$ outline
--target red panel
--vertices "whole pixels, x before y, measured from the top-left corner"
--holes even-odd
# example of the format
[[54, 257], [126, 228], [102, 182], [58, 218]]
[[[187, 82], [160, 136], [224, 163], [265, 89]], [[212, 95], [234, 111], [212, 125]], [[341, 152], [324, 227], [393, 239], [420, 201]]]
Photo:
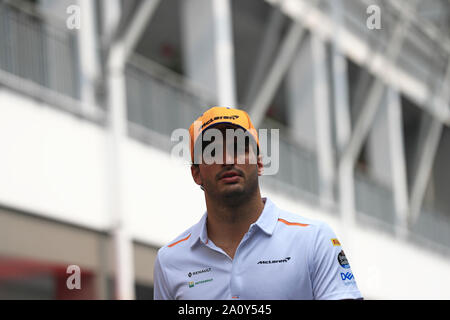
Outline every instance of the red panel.
[[76, 289], [68, 290], [66, 282], [71, 275], [71, 273], [67, 273], [67, 268], [69, 265], [29, 259], [4, 257], [0, 257], [0, 281], [5, 280], [24, 279], [41, 274], [52, 274], [56, 281], [56, 290], [55, 295], [56, 299], [95, 299], [95, 276], [93, 272], [80, 266], [81, 272], [81, 289]]

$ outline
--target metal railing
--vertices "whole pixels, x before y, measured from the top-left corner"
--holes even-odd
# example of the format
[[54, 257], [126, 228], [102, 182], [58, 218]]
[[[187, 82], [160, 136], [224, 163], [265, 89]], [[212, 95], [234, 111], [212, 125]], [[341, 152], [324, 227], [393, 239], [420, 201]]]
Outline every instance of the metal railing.
[[396, 216], [392, 190], [385, 186], [376, 182], [372, 179], [362, 173], [356, 172], [354, 177], [355, 183], [355, 203], [356, 211], [359, 213], [365, 214], [382, 221], [389, 225], [393, 225], [396, 223], [395, 218]]
[[278, 174], [263, 176], [262, 180], [273, 188], [285, 192], [290, 188], [294, 196], [300, 194], [312, 201], [319, 197], [319, 181], [317, 161], [317, 157], [315, 151], [305, 146], [298, 143], [292, 139], [288, 128], [282, 124], [270, 118], [265, 118], [261, 124], [261, 128], [268, 129], [268, 135], [267, 140], [271, 141], [270, 129], [279, 129], [279, 169]]
[[411, 230], [412, 238], [418, 238], [419, 241], [425, 239], [439, 245], [441, 247], [446, 248], [450, 253], [450, 214], [448, 213], [439, 212], [432, 208], [424, 204], [424, 207], [416, 222], [412, 225]]
[[[361, 173], [356, 172], [355, 177], [355, 202], [358, 221], [370, 221], [371, 224], [376, 224], [382, 227], [385, 232], [394, 233], [397, 223], [393, 195], [393, 191], [388, 187], [376, 182], [371, 178]], [[411, 226], [409, 238], [418, 243], [426, 243], [427, 245], [438, 246], [446, 251], [450, 253], [450, 214], [437, 211], [430, 206], [425, 204], [417, 220]]]
[[128, 120], [134, 123], [166, 136], [170, 136], [173, 131], [178, 128], [189, 128], [189, 125], [204, 111], [212, 104], [213, 99], [192, 84], [185, 78], [174, 73], [160, 65], [142, 57], [134, 55], [127, 66], [126, 71], [127, 102]]
[[0, 69], [18, 77], [75, 99], [79, 98], [77, 62], [76, 36], [67, 29], [59, 29], [46, 22], [44, 17], [33, 11], [25, 11], [8, 3], [0, 2]]
[[78, 43], [76, 33], [66, 28], [65, 22], [47, 13], [40, 12], [34, 4], [23, 1], [0, 1], [0, 84], [20, 93], [46, 103], [50, 107], [54, 107], [102, 125], [106, 122], [106, 111], [96, 105], [88, 105], [80, 100], [80, 68], [78, 58]]

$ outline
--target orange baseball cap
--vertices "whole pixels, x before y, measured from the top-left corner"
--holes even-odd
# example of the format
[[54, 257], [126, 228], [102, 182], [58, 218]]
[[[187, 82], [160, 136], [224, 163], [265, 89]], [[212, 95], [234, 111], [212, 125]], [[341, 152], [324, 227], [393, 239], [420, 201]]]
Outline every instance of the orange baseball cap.
[[206, 111], [196, 120], [192, 123], [189, 129], [190, 137], [190, 143], [191, 159], [194, 163], [194, 146], [199, 135], [207, 129], [213, 126], [224, 123], [235, 125], [250, 133], [255, 140], [259, 149], [259, 141], [256, 129], [253, 125], [248, 114], [243, 110], [226, 107], [216, 107], [211, 108]]

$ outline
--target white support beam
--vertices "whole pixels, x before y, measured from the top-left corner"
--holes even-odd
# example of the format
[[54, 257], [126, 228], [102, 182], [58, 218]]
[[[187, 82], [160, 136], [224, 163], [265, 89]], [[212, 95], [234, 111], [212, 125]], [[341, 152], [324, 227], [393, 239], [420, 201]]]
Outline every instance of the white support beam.
[[285, 17], [281, 11], [280, 11], [278, 6], [274, 6], [272, 10], [264, 31], [264, 36], [260, 47], [258, 51], [258, 55], [248, 82], [249, 84], [245, 96], [243, 100], [244, 106], [250, 106], [260, 86], [265, 73], [267, 70], [271, 59], [277, 48], [278, 40]]
[[352, 99], [351, 100], [355, 106], [363, 105], [367, 96], [367, 92], [370, 90], [371, 80], [371, 74], [366, 69], [362, 68], [360, 68], [357, 76], [357, 80], [355, 82], [356, 87], [353, 89], [351, 95], [352, 95]]
[[[427, 118], [422, 118], [421, 132], [424, 138], [419, 140], [419, 145], [417, 153], [417, 162], [414, 179], [412, 186], [410, 202], [409, 223], [413, 224], [417, 219], [419, 217], [428, 182], [431, 174], [434, 161], [443, 129], [443, 125], [441, 122], [434, 118], [430, 120]], [[443, 101], [445, 105], [449, 106], [450, 101], [450, 59], [449, 59], [445, 75], [441, 87], [431, 99], [435, 105], [439, 103], [439, 101]]]
[[403, 125], [401, 103], [399, 94], [394, 88], [387, 88], [387, 101], [386, 105], [387, 119], [387, 127], [388, 141], [391, 170], [390, 170], [392, 182], [397, 225], [398, 227], [398, 236], [403, 237], [407, 226], [407, 218], [409, 209], [407, 176], [406, 169], [406, 163], [404, 145], [404, 141], [402, 123]]
[[160, 0], [146, 0], [141, 2], [138, 8], [136, 8], [134, 15], [130, 18], [130, 22], [127, 26], [121, 37], [113, 40], [109, 53], [110, 55], [108, 60], [116, 66], [116, 67], [124, 64], [133, 51], [143, 32], [150, 21], [154, 13], [160, 2]]
[[332, 45], [331, 56], [332, 62], [332, 70], [334, 105], [334, 109], [336, 121], [336, 134], [337, 150], [339, 155], [342, 153], [350, 138], [351, 134], [351, 127], [350, 104], [349, 96], [348, 73], [348, 68], [346, 59], [339, 49], [342, 30], [343, 13], [342, 10], [342, 0], [332, 0], [333, 18], [338, 27], [336, 31], [335, 41]]
[[349, 141], [351, 133], [351, 125], [350, 106], [348, 82], [348, 74], [347, 61], [343, 55], [339, 51], [334, 43], [331, 50], [333, 86], [334, 106], [334, 112], [336, 120], [336, 141], [338, 154], [341, 154]]
[[327, 55], [325, 43], [320, 36], [313, 33], [311, 36], [311, 53], [313, 65], [313, 78], [314, 103], [314, 107], [316, 126], [316, 140], [318, 160], [319, 182], [319, 188], [321, 205], [325, 208], [330, 208], [334, 202], [334, 194], [333, 189], [335, 165], [334, 162], [330, 115], [329, 95], [330, 89], [328, 76], [327, 61]]
[[[77, 33], [78, 44], [77, 48], [78, 50], [80, 77], [79, 81], [80, 89], [80, 98], [82, 102], [83, 112], [93, 112], [99, 109], [96, 93], [101, 74], [100, 59], [100, 47], [97, 45], [99, 41], [96, 25], [96, 20], [97, 12], [95, 2], [90, 0], [77, 0], [80, 7], [81, 17], [81, 23], [80, 28]], [[98, 268], [96, 280], [97, 299], [108, 299], [107, 283], [108, 269], [107, 271], [108, 262], [104, 259], [100, 259], [101, 267]]]
[[89, 0], [78, 0], [81, 12], [81, 27], [78, 33], [78, 53], [80, 64], [80, 94], [83, 105], [90, 110], [97, 108], [96, 93], [96, 89], [100, 74], [100, 70], [99, 49], [96, 44], [98, 43], [95, 20], [95, 16], [96, 12], [94, 2]]
[[[344, 229], [347, 230], [351, 229], [355, 221], [355, 196], [354, 169], [352, 161], [349, 159], [341, 158], [340, 162], [338, 166], [338, 174], [339, 196], [339, 207]], [[346, 231], [344, 231], [346, 235], [348, 235]]]
[[[145, 28], [149, 22], [160, 0], [147, 0], [141, 2], [130, 22], [122, 37], [114, 39], [108, 52], [108, 59], [106, 65], [106, 69], [108, 91], [109, 123], [110, 133], [108, 144], [109, 161], [108, 166], [110, 172], [109, 176], [111, 180], [108, 184], [110, 189], [112, 220], [112, 232], [114, 240], [115, 256], [115, 295], [117, 299], [126, 300], [135, 299], [134, 284], [134, 269], [133, 246], [131, 234], [129, 230], [129, 222], [122, 203], [123, 171], [124, 152], [123, 147], [124, 141], [127, 136], [127, 109], [125, 75], [125, 68], [128, 57], [133, 51]], [[109, 0], [106, 6], [111, 6], [108, 10], [113, 16], [106, 19], [110, 23], [109, 27], [113, 30], [117, 30], [117, 25], [120, 21], [119, 16], [121, 3], [117, 0]]]
[[232, 17], [230, 5], [230, 0], [191, 0], [187, 1], [180, 1], [182, 31], [183, 61], [185, 68], [186, 77], [199, 86], [210, 95], [215, 98], [215, 103], [221, 106], [236, 107], [236, 99], [235, 69], [234, 60], [234, 49], [232, 27]]
[[125, 58], [127, 59], [133, 51], [143, 32], [149, 23], [161, 0], [146, 0], [141, 2], [138, 8], [137, 7], [133, 16], [130, 20], [130, 24], [128, 25], [123, 37], [122, 40], [126, 50]]
[[116, 36], [120, 24], [121, 16], [121, 7], [120, 3], [116, 4], [117, 0], [101, 0], [100, 5], [101, 3], [101, 9], [102, 27], [101, 25], [102, 33], [102, 37], [101, 41], [103, 47], [110, 47], [111, 44]]
[[409, 224], [411, 225], [415, 223], [420, 213], [423, 201], [431, 172], [441, 136], [443, 125], [442, 123], [435, 119], [426, 119], [429, 123], [423, 125], [428, 127], [425, 138], [419, 146], [418, 153], [418, 165], [416, 169], [415, 176], [412, 188], [410, 201]]
[[234, 58], [234, 50], [231, 20], [231, 7], [230, 0], [213, 0], [213, 16], [215, 36], [214, 39], [215, 51], [215, 63], [217, 70], [217, 98], [219, 106], [236, 106], [236, 92], [235, 81]]
[[[335, 41], [331, 43], [332, 47], [331, 53], [332, 55], [332, 70], [334, 106], [336, 134], [336, 142], [338, 155], [342, 155], [351, 137], [351, 123], [348, 76], [348, 68], [346, 59], [341, 50], [341, 44], [343, 32], [343, 15], [342, 0], [336, 0], [331, 2], [332, 6], [332, 17], [336, 27]], [[351, 245], [353, 242], [350, 238], [352, 234], [352, 226], [355, 209], [355, 198], [353, 167], [351, 161], [347, 161], [338, 164], [337, 180], [339, 193], [338, 197], [339, 209], [341, 216], [345, 218], [342, 221], [342, 232], [340, 236], [347, 246]]]
[[282, 42], [281, 48], [263, 84], [249, 110], [249, 114], [256, 128], [258, 128], [262, 121], [269, 105], [273, 98], [279, 86], [295, 55], [296, 51], [305, 31], [302, 25], [297, 22], [293, 22], [287, 34]]

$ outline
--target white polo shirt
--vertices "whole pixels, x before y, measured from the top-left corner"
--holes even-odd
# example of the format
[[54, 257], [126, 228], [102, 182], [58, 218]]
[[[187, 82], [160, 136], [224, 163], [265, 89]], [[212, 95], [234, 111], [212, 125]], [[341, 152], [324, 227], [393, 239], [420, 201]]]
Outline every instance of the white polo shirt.
[[280, 209], [266, 197], [264, 209], [257, 221], [252, 224], [240, 243], [232, 259], [221, 249], [208, 239], [206, 223], [207, 213], [203, 215], [199, 222], [184, 232], [172, 242], [159, 250], [155, 264], [154, 275], [154, 299], [206, 299], [210, 300], [245, 299], [259, 300], [270, 299], [353, 299], [362, 298], [343, 250], [333, 231], [326, 223], [304, 218], [300, 216]]

